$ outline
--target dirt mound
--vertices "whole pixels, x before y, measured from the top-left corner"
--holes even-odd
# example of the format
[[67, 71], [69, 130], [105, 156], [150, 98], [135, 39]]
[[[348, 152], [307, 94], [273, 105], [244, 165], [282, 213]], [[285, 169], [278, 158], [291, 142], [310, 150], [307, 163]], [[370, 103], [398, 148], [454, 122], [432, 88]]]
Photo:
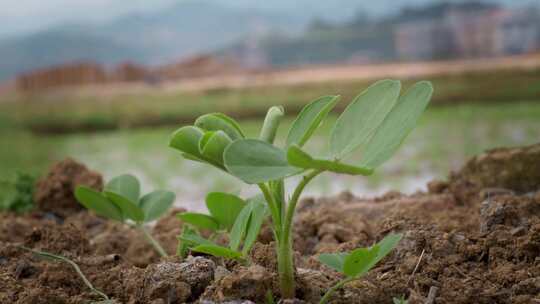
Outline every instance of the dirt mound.
[[100, 191], [103, 187], [103, 181], [100, 174], [89, 170], [82, 164], [70, 158], [57, 163], [51, 167], [49, 173], [37, 182], [34, 199], [40, 210], [52, 213], [62, 218], [67, 217], [85, 208], [76, 201], [73, 192], [78, 185], [85, 185]]
[[[406, 296], [413, 303], [426, 303], [428, 296], [436, 303], [538, 303], [540, 298], [540, 154], [540, 144], [531, 147], [493, 150], [472, 159], [458, 172], [453, 173], [448, 181], [434, 181], [429, 184], [429, 192], [406, 195], [394, 192], [375, 198], [357, 198], [347, 192], [335, 197], [302, 200], [295, 224], [295, 242], [297, 275], [297, 300], [282, 303], [317, 303], [323, 293], [340, 279], [340, 275], [317, 261], [317, 254], [325, 252], [347, 251], [360, 246], [369, 246], [390, 232], [400, 232], [405, 235], [398, 247], [372, 271], [360, 280], [349, 283], [335, 294], [330, 303], [392, 303], [392, 297]], [[120, 303], [260, 303], [269, 295], [278, 296], [275, 250], [266, 227], [251, 253], [252, 265], [241, 265], [199, 256], [182, 261], [174, 257], [159, 259], [138, 233], [118, 224], [101, 219], [83, 211], [69, 215], [60, 222], [42, 212], [18, 216], [11, 214], [0, 214], [0, 282], [0, 303], [87, 303], [98, 298], [88, 290], [69, 265], [39, 259], [17, 248], [18, 244], [62, 254], [73, 258], [95, 286]], [[172, 255], [181, 226], [173, 215], [177, 209], [156, 224], [153, 232]], [[63, 194], [60, 198], [65, 198], [66, 187], [57, 187]]]

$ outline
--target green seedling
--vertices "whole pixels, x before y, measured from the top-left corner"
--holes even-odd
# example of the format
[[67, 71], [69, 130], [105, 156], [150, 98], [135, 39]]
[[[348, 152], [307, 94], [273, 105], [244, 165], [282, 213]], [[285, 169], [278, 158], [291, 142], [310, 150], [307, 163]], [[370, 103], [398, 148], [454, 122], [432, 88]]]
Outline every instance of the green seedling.
[[[185, 230], [179, 237], [181, 245], [180, 253], [184, 256], [189, 248], [195, 252], [199, 252], [229, 259], [234, 259], [244, 261], [248, 259], [248, 255], [257, 238], [264, 220], [267, 215], [267, 210], [266, 206], [258, 196], [247, 201], [235, 218], [230, 229], [228, 246], [221, 246], [210, 240], [205, 239], [200, 236], [193, 230]], [[227, 204], [222, 206], [226, 208]]]
[[93, 211], [97, 214], [119, 222], [126, 223], [140, 230], [156, 250], [162, 256], [168, 256], [163, 248], [151, 235], [143, 225], [157, 219], [167, 211], [172, 205], [175, 199], [175, 194], [169, 191], [157, 190], [140, 197], [140, 183], [134, 176], [126, 174], [114, 178], [107, 184], [101, 193], [85, 186], [79, 186], [75, 191], [75, 196], [80, 203], [88, 209]]
[[[339, 100], [340, 96], [324, 96], [305, 106], [292, 124], [283, 147], [279, 147], [273, 144], [281, 118], [284, 114], [283, 107], [273, 107], [269, 109], [258, 138], [246, 138], [239, 124], [231, 118], [221, 113], [206, 114], [198, 118], [192, 126], [181, 127], [172, 135], [169, 145], [173, 148], [179, 150], [185, 158], [213, 166], [238, 178], [248, 184], [255, 184], [260, 188], [271, 215], [274, 235], [277, 245], [277, 257], [281, 296], [285, 298], [295, 298], [295, 287], [292, 242], [292, 228], [296, 206], [304, 189], [315, 177], [324, 172], [366, 176], [372, 174], [375, 169], [391, 157], [415, 126], [418, 119], [430, 101], [433, 89], [429, 82], [418, 82], [401, 96], [401, 82], [393, 80], [383, 80], [372, 85], [353, 100], [338, 118], [331, 132], [328, 143], [330, 153], [324, 157], [316, 157], [302, 149], [316, 130], [320, 126]], [[297, 175], [302, 175], [290, 198], [286, 200], [285, 179]], [[344, 162], [354, 151], [362, 155], [357, 165]]]
[[406, 300], [404, 296], [402, 296], [399, 298], [394, 297], [393, 300], [393, 304], [408, 304], [408, 300]]
[[335, 291], [341, 288], [346, 284], [352, 281], [357, 280], [365, 274], [394, 249], [399, 242], [402, 236], [401, 234], [390, 234], [378, 243], [368, 248], [358, 248], [348, 253], [323, 254], [319, 255], [319, 261], [331, 268], [345, 275], [345, 278], [328, 290], [319, 303], [322, 304], [327, 303], [330, 298]]
[[33, 254], [46, 259], [61, 261], [66, 263], [73, 267], [73, 268], [85, 284], [93, 293], [102, 298], [102, 300], [98, 302], [91, 302], [94, 304], [99, 304], [97, 303], [106, 304], [114, 304], [115, 302], [109, 298], [106, 294], [95, 288], [91, 282], [87, 278], [81, 270], [79, 266], [73, 261], [67, 258], [60, 255], [57, 255], [47, 252], [35, 250], [22, 246], [18, 246], [18, 248], [31, 252]]
[[0, 210], [11, 211], [18, 213], [30, 211], [34, 206], [33, 196], [35, 187], [36, 179], [31, 175], [19, 172], [16, 175], [14, 180], [4, 181], [0, 181], [0, 185], [2, 185], [2, 197], [0, 200]]

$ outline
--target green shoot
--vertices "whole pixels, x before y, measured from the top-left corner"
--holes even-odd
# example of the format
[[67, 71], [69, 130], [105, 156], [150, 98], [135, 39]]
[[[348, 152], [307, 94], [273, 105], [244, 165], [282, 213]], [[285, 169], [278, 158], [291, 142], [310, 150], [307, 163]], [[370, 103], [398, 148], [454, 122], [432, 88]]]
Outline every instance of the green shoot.
[[0, 185], [2, 185], [2, 198], [0, 198], [0, 211], [6, 210], [7, 211], [13, 211], [17, 213], [22, 213], [31, 210], [34, 206], [33, 196], [35, 187], [36, 179], [31, 175], [18, 172], [16, 175], [14, 180], [6, 181], [0, 181]]
[[394, 297], [393, 300], [393, 304], [408, 304], [408, 299], [407, 301], [403, 295], [399, 298]]
[[161, 256], [168, 256], [162, 247], [150, 234], [145, 228], [144, 224], [155, 220], [164, 214], [172, 205], [175, 199], [175, 194], [168, 191], [157, 190], [140, 197], [140, 183], [134, 176], [125, 174], [114, 178], [107, 184], [101, 193], [85, 186], [79, 186], [75, 191], [75, 197], [83, 206], [101, 216], [124, 223], [128, 221], [133, 226], [141, 231], [147, 239]]
[[[393, 80], [384, 80], [376, 83], [364, 91], [349, 104], [337, 120], [333, 128], [328, 143], [331, 153], [325, 157], [316, 157], [303, 150], [304, 146], [339, 100], [339, 96], [324, 96], [305, 106], [293, 123], [288, 133], [284, 148], [273, 145], [284, 111], [282, 107], [273, 107], [269, 109], [258, 138], [246, 138], [239, 124], [231, 118], [221, 113], [203, 115], [195, 121], [194, 125], [181, 127], [172, 135], [169, 145], [173, 148], [179, 150], [185, 158], [195, 161], [211, 165], [236, 177], [248, 184], [256, 184], [262, 192], [271, 216], [274, 235], [277, 245], [278, 268], [281, 294], [282, 298], [295, 298], [295, 286], [292, 241], [292, 228], [296, 206], [304, 189], [315, 177], [324, 172], [329, 172], [353, 175], [369, 175], [393, 155], [415, 126], [417, 121], [430, 101], [433, 89], [429, 82], [419, 82], [401, 95], [401, 82]], [[301, 174], [303, 176], [292, 192], [290, 199], [286, 200], [285, 178]], [[355, 151], [362, 156], [358, 164], [349, 164], [344, 162]], [[211, 223], [200, 218], [195, 220], [201, 226], [211, 227]]]
[[368, 248], [358, 248], [349, 253], [322, 254], [318, 257], [320, 262], [337, 271], [347, 276], [330, 289], [328, 290], [319, 303], [322, 304], [327, 303], [334, 292], [345, 285], [345, 284], [360, 278], [365, 274], [394, 249], [397, 245], [402, 237], [402, 234], [390, 234], [378, 243]]
[[221, 246], [209, 240], [202, 238], [193, 230], [184, 231], [180, 237], [180, 244], [179, 251], [181, 256], [185, 256], [187, 249], [197, 252], [213, 255], [213, 256], [244, 261], [246, 260], [251, 249], [255, 242], [267, 213], [266, 206], [258, 197], [249, 200], [236, 216], [233, 224], [230, 230], [228, 246]]
[[87, 287], [94, 293], [104, 300], [98, 303], [113, 303], [106, 294], [95, 288], [92, 284], [87, 278], [81, 270], [79, 266], [73, 261], [65, 257], [42, 251], [33, 250], [33, 249], [22, 246], [17, 247], [32, 253], [41, 257], [54, 260], [58, 260], [70, 264], [82, 280]]

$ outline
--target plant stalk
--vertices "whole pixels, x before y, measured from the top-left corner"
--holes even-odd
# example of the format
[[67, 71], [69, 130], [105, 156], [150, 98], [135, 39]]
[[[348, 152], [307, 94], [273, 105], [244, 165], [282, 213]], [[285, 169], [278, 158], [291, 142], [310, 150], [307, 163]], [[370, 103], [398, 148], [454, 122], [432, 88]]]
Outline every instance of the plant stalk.
[[349, 277], [340, 281], [335, 285], [328, 290], [320, 301], [319, 304], [323, 304], [328, 303], [328, 302], [330, 298], [335, 292], [336, 291], [341, 288], [346, 284], [352, 281], [358, 279], [354, 277]]
[[278, 269], [281, 293], [284, 299], [295, 298], [294, 261], [292, 243], [292, 228], [294, 217], [295, 208], [304, 189], [309, 182], [323, 171], [319, 170], [316, 170], [305, 176], [304, 176], [296, 188], [289, 202], [285, 216], [285, 220], [283, 224], [281, 238], [279, 241], [278, 252], [277, 251], [278, 259]]
[[160, 256], [165, 257], [167, 257], [168, 256], [166, 252], [156, 239], [152, 237], [152, 236], [145, 227], [141, 224], [140, 224], [136, 226], [139, 230], [143, 232], [143, 233], [146, 238], [160, 255]]

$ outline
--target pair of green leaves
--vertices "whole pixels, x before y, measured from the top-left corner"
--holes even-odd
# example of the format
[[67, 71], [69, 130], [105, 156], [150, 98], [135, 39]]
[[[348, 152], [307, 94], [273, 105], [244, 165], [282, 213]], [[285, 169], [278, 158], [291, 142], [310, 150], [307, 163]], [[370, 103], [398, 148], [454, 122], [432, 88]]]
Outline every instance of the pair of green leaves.
[[323, 254], [319, 255], [319, 261], [322, 263], [351, 278], [356, 278], [365, 274], [394, 249], [402, 238], [402, 234], [390, 234], [378, 243], [368, 248], [358, 248], [349, 253], [345, 253]]
[[122, 222], [128, 219], [138, 223], [143, 223], [152, 221], [158, 218], [168, 210], [172, 205], [175, 199], [175, 194], [168, 191], [157, 190], [140, 197], [140, 183], [134, 176], [126, 174], [113, 178], [105, 187], [102, 193], [85, 186], [79, 186], [75, 191], [75, 197], [83, 206], [99, 215]]
[[211, 192], [206, 197], [206, 205], [210, 215], [200, 213], [188, 212], [180, 213], [176, 216], [183, 221], [200, 229], [206, 229], [212, 231], [224, 230], [229, 231], [232, 229], [236, 219], [241, 211], [247, 204], [244, 200], [239, 197], [232, 194], [217, 192]]
[[257, 197], [249, 200], [238, 214], [234, 223], [230, 231], [229, 239], [229, 243], [227, 247], [221, 246], [214, 243], [201, 237], [193, 231], [182, 235], [178, 238], [187, 245], [192, 246], [191, 250], [219, 257], [230, 259], [242, 259], [247, 256], [255, 242], [265, 218], [268, 212], [266, 206], [261, 198]]

